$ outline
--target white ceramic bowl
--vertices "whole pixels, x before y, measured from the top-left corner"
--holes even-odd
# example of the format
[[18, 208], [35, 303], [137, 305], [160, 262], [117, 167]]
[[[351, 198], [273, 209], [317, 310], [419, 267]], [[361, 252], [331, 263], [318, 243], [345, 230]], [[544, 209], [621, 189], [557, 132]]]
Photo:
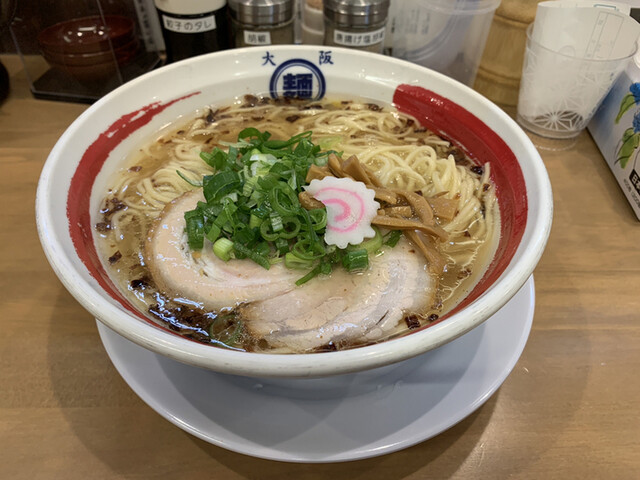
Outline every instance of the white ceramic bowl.
[[[221, 372], [256, 377], [315, 377], [350, 373], [389, 365], [415, 356], [449, 342], [485, 321], [511, 298], [532, 274], [548, 238], [552, 216], [552, 194], [545, 167], [533, 144], [513, 120], [494, 104], [464, 85], [420, 66], [379, 55], [344, 49], [310, 46], [269, 46], [227, 51], [193, 58], [153, 71], [124, 85], [95, 103], [68, 128], [49, 155], [39, 182], [36, 205], [37, 223], [43, 248], [55, 272], [72, 295], [99, 320], [123, 336], [151, 350], [183, 362]], [[333, 95], [363, 97], [394, 104], [469, 152], [476, 159], [490, 162], [501, 211], [501, 238], [497, 253], [483, 279], [457, 309], [434, 324], [400, 338], [365, 347], [326, 353], [283, 355], [249, 353], [226, 350], [188, 340], [146, 319], [114, 288], [96, 254], [92, 232], [107, 178], [122, 162], [127, 153], [166, 124], [191, 115], [197, 109], [209, 104], [224, 104], [243, 94], [283, 94], [285, 76], [304, 74], [312, 78], [311, 96]]]

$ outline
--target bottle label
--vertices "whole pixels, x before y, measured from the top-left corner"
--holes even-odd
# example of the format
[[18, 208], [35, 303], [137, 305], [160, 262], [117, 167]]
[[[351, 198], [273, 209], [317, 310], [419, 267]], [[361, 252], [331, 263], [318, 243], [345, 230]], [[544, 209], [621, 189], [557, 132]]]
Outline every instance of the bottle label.
[[334, 44], [352, 47], [364, 47], [377, 44], [383, 41], [385, 36], [385, 26], [379, 29], [374, 31], [363, 33], [357, 33], [339, 30], [334, 30]]
[[214, 14], [195, 18], [183, 18], [175, 17], [164, 14], [162, 14], [163, 25], [168, 30], [173, 32], [190, 34], [191, 33], [201, 33], [217, 29], [216, 28], [216, 22]]
[[244, 43], [247, 45], [255, 45], [253, 46], [262, 45], [271, 45], [271, 37], [270, 32], [266, 31], [250, 31], [244, 30]]

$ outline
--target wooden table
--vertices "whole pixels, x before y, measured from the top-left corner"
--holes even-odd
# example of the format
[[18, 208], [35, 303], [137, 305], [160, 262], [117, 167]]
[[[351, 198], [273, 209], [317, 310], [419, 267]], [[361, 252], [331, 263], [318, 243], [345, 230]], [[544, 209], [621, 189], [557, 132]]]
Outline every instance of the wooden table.
[[50, 268], [39, 245], [34, 218], [34, 199], [40, 170], [56, 139], [87, 106], [32, 99], [21, 64], [14, 57], [3, 57], [12, 79], [12, 95], [0, 108], [0, 211], [2, 319], [0, 334], [0, 479], [118, 479], [122, 478], [309, 479], [313, 478], [356, 479], [478, 478], [483, 479], [640, 479], [640, 316], [640, 225], [587, 132], [581, 135], [574, 150], [557, 153], [542, 152], [555, 194], [555, 220], [548, 247], [535, 273], [536, 307], [533, 329], [525, 351], [511, 375], [493, 397], [470, 417], [433, 439], [403, 451], [376, 458], [340, 464], [312, 465], [278, 463], [239, 455], [198, 440], [164, 420], [135, 395], [116, 372], [102, 346], [93, 318], [68, 294]]

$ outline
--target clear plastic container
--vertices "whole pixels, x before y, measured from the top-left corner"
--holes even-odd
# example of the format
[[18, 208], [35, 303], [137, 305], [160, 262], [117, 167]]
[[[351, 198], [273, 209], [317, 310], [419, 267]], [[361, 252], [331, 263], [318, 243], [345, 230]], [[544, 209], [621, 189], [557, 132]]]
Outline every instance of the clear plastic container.
[[395, 21], [391, 53], [395, 57], [405, 59], [443, 73], [469, 86], [473, 85], [495, 11], [500, 4], [500, 0], [400, 0], [394, 5]]
[[160, 47], [147, 32], [159, 26], [152, 5], [110, 0], [66, 0], [62, 2], [16, 2], [15, 14], [9, 26], [16, 50], [20, 56], [33, 96], [42, 99], [92, 103], [126, 82], [151, 70], [161, 63]]

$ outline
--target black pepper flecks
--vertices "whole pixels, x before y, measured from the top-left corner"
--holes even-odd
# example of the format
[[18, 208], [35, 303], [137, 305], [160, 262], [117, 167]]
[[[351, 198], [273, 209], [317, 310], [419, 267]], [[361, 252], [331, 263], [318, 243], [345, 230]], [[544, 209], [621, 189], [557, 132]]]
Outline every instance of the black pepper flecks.
[[108, 258], [109, 263], [112, 265], [118, 262], [122, 257], [122, 255], [120, 251], [118, 250], [112, 255]]
[[482, 176], [484, 172], [484, 168], [481, 166], [475, 165], [470, 168], [470, 169], [472, 172], [480, 176]]
[[111, 227], [111, 226], [109, 223], [105, 222], [98, 222], [95, 226], [96, 230], [101, 233], [105, 233], [109, 231]]
[[421, 326], [420, 317], [416, 314], [408, 314], [410, 315], [405, 315], [404, 320], [408, 328], [411, 330], [419, 328]]

